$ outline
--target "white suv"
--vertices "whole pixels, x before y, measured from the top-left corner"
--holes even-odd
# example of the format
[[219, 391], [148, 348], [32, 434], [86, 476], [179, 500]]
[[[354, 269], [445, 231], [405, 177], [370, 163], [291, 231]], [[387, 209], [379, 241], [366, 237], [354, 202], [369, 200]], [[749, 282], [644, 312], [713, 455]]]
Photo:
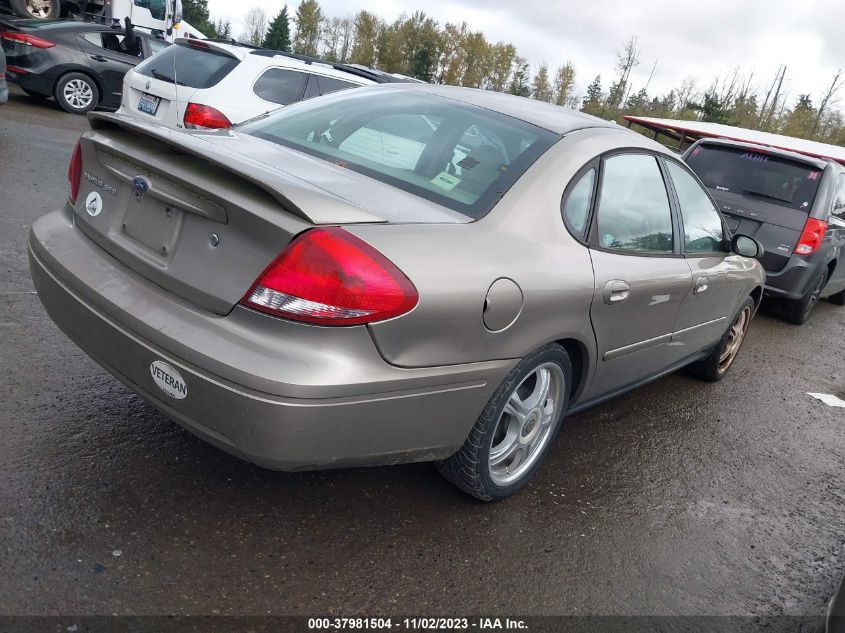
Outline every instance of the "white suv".
[[163, 50], [128, 72], [124, 79], [122, 103], [119, 113], [174, 128], [199, 129], [224, 128], [301, 100], [347, 88], [409, 79], [362, 67], [331, 63], [316, 59], [234, 43], [190, 38], [176, 40], [175, 45]]

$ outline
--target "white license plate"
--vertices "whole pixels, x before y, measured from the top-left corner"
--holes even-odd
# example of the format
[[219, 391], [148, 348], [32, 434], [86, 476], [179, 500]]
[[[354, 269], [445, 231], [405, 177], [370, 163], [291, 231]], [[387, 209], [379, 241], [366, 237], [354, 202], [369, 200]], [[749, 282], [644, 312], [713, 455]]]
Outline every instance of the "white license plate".
[[154, 96], [143, 92], [139, 100], [137, 108], [140, 111], [151, 115], [155, 115], [160, 103], [160, 97]]

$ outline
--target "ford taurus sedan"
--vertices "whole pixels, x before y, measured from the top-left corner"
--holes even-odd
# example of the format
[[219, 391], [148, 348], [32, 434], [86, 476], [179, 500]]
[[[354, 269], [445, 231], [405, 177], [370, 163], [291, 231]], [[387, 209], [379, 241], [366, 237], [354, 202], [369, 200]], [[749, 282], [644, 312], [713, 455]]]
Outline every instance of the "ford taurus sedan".
[[69, 202], [33, 224], [30, 241], [31, 273], [48, 314], [83, 350], [162, 412], [207, 441], [259, 465], [287, 470], [434, 460], [446, 478], [479, 499], [502, 499], [525, 485], [548, 452], [565, 416], [687, 365], [710, 382], [722, 379], [736, 358], [765, 286], [758, 241], [729, 234], [710, 196], [686, 166], [660, 145], [614, 124], [545, 103], [486, 91], [406, 83], [347, 91], [297, 104], [230, 130], [182, 133], [108, 113], [94, 115], [69, 164]]

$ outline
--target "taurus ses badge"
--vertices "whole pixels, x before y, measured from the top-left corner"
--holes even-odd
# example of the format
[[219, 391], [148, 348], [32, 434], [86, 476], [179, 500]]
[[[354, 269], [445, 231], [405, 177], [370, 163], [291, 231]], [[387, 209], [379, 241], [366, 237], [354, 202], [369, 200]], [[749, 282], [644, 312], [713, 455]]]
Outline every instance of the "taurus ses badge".
[[141, 198], [149, 189], [149, 183], [144, 177], [140, 176], [136, 176], [133, 180], [133, 188], [134, 188], [136, 197]]

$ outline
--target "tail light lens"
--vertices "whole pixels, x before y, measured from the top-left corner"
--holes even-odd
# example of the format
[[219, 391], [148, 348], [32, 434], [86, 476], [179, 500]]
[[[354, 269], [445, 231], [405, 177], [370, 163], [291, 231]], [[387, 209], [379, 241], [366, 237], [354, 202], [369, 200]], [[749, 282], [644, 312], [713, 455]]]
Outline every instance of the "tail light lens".
[[71, 204], [76, 204], [80, 186], [82, 171], [82, 157], [81, 144], [78, 142], [71, 158], [68, 169], [69, 197]]
[[812, 218], [809, 218], [806, 223], [794, 252], [800, 255], [809, 255], [816, 251], [820, 245], [827, 227], [827, 222]]
[[232, 124], [226, 116], [213, 107], [199, 104], [189, 103], [186, 109], [184, 117], [184, 124], [187, 129], [222, 129], [231, 127]]
[[19, 43], [36, 48], [45, 49], [55, 47], [55, 43], [33, 35], [17, 32], [0, 32], [0, 38]]
[[263, 273], [242, 300], [242, 304], [272, 315], [298, 321], [330, 326], [363, 324], [389, 319], [408, 312], [416, 306], [419, 298], [415, 287], [395, 265], [374, 248], [340, 227], [311, 229], [297, 237]]

